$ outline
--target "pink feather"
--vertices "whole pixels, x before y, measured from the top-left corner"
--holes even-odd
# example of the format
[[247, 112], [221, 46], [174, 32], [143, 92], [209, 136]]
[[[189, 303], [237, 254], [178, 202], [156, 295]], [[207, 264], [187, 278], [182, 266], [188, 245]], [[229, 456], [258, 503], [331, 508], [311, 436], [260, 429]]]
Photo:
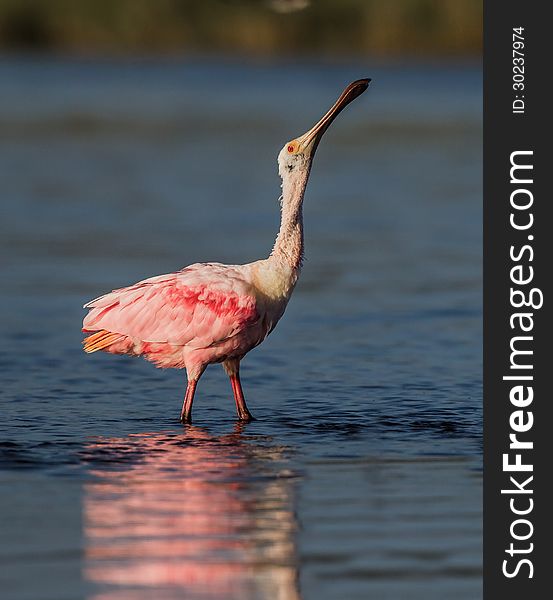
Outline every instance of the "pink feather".
[[229, 266], [216, 263], [199, 263], [178, 272], [151, 278], [128, 287], [115, 290], [86, 304], [89, 311], [83, 322], [83, 332], [90, 333], [104, 331], [110, 334], [119, 334], [110, 338], [114, 341], [98, 349], [113, 353], [127, 353], [141, 355], [163, 367], [184, 367], [191, 361], [186, 359], [195, 352], [205, 362], [219, 362], [226, 359], [229, 350], [234, 351], [243, 347], [244, 353], [263, 339], [267, 332], [263, 330], [262, 321], [253, 287], [246, 279], [246, 274], [240, 266]]

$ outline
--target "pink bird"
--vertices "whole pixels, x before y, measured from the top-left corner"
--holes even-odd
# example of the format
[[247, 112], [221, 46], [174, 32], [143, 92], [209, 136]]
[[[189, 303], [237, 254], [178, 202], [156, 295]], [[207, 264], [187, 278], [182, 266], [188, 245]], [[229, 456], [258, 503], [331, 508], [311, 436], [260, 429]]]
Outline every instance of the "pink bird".
[[282, 179], [281, 226], [269, 258], [244, 265], [226, 265], [218, 263], [197, 263], [173, 273], [150, 278], [125, 288], [115, 290], [84, 305], [89, 311], [83, 322], [83, 332], [90, 334], [83, 342], [85, 352], [90, 353], [100, 350], [111, 353], [143, 356], [160, 367], [186, 369], [188, 383], [181, 413], [181, 423], [191, 423], [192, 404], [198, 381], [209, 363], [221, 363], [231, 382], [239, 420], [248, 422], [253, 418], [247, 407], [241, 385], [239, 374], [240, 361], [253, 348], [260, 344], [272, 331], [284, 312], [300, 274], [304, 252], [302, 204], [315, 151], [323, 134], [343, 108], [367, 89], [370, 79], [360, 79], [350, 84], [326, 114], [305, 134], [287, 143], [278, 155], [279, 173]]

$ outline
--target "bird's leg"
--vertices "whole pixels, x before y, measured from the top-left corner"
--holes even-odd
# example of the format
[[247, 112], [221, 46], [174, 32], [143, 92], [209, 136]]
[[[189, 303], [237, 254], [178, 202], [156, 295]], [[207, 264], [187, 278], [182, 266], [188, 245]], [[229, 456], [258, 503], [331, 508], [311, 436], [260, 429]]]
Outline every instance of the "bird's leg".
[[248, 422], [253, 420], [254, 418], [248, 409], [244, 396], [240, 380], [239, 373], [230, 376], [230, 380], [232, 387], [234, 395], [238, 417], [240, 421]]
[[191, 423], [191, 418], [192, 406], [196, 387], [198, 379], [194, 379], [188, 381], [187, 387], [182, 407], [180, 419], [181, 423]]
[[207, 365], [203, 364], [193, 364], [186, 367], [188, 382], [180, 417], [181, 423], [191, 423], [192, 419], [191, 420], [192, 405], [197, 384]]
[[254, 420], [254, 418], [247, 407], [242, 388], [239, 375], [239, 360], [227, 360], [222, 365], [229, 376], [236, 404], [236, 407], [239, 421], [246, 422]]

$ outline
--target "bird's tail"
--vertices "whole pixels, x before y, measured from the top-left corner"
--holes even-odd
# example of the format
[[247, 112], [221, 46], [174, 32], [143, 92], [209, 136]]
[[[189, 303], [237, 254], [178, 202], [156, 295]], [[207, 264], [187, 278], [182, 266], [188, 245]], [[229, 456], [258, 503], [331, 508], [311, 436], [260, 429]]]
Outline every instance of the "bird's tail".
[[125, 336], [121, 334], [110, 332], [106, 330], [100, 330], [87, 337], [83, 341], [83, 348], [86, 353], [92, 353], [104, 349], [118, 341], [122, 340]]

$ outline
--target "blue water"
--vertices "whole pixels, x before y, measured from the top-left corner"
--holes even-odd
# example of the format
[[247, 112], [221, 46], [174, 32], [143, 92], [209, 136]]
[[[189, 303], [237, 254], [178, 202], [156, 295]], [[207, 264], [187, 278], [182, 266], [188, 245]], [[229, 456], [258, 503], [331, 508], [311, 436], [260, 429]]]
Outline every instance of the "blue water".
[[[0, 153], [2, 197], [0, 240], [2, 418], [0, 445], [1, 519], [0, 586], [6, 599], [170, 600], [177, 599], [473, 599], [481, 596], [481, 73], [477, 66], [337, 64], [246, 64], [212, 60], [176, 61], [81, 61], [4, 58], [0, 63]], [[307, 261], [290, 305], [274, 333], [243, 361], [242, 376], [248, 404], [257, 421], [237, 426], [230, 386], [220, 366], [211, 366], [201, 380], [195, 402], [193, 427], [177, 423], [186, 381], [183, 372], [158, 370], [141, 359], [81, 353], [82, 304], [103, 292], [198, 261], [248, 262], [268, 255], [278, 227], [276, 156], [283, 143], [310, 128], [350, 79], [373, 77], [371, 88], [339, 117], [319, 146], [305, 202]]]

